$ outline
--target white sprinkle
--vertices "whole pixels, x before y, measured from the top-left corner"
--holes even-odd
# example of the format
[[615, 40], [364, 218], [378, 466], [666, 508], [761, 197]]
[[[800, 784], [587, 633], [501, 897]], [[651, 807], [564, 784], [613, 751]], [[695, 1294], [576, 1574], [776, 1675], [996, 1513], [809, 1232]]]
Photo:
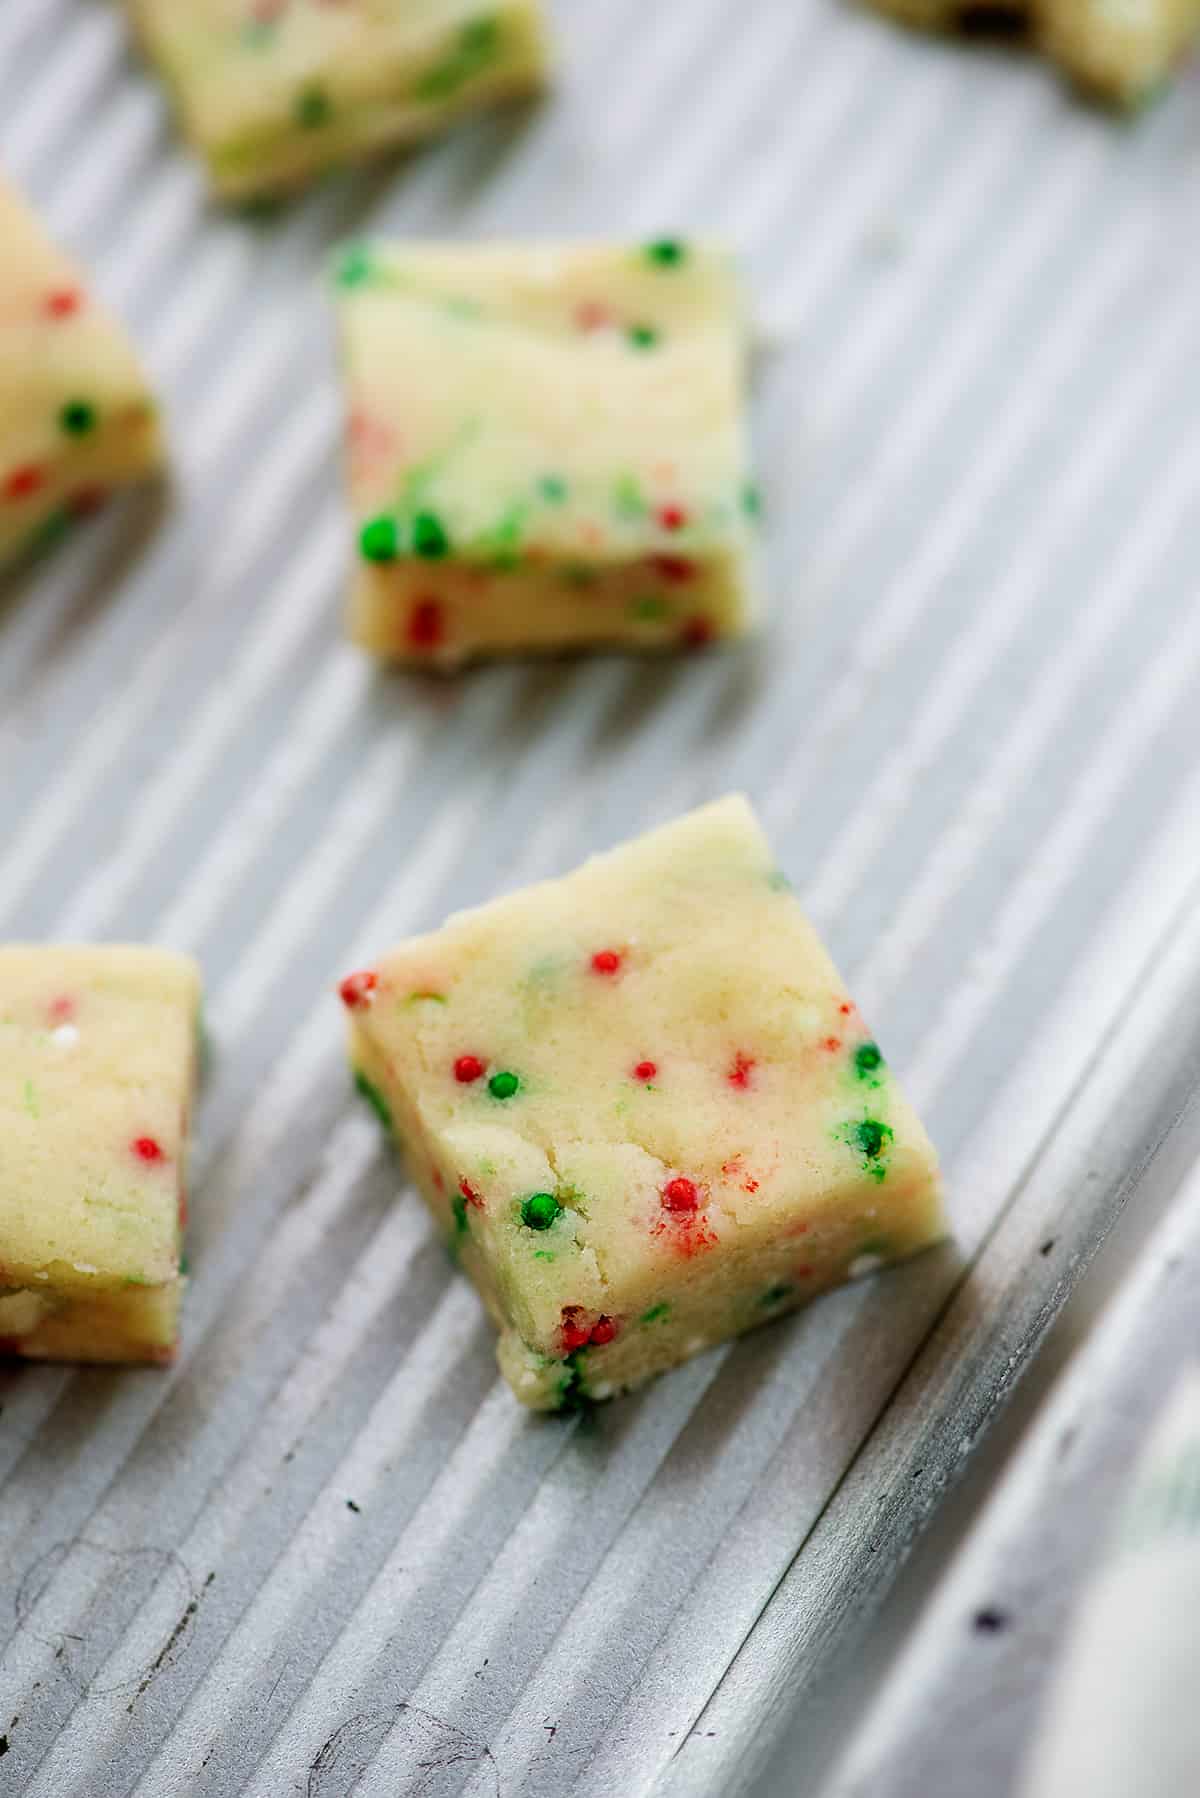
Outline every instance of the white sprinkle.
[[610, 1398], [616, 1389], [612, 1382], [602, 1382], [592, 1386], [590, 1390], [593, 1398], [597, 1400], [604, 1400]]
[[56, 1027], [51, 1033], [51, 1040], [57, 1046], [63, 1048], [71, 1048], [78, 1042], [80, 1032], [74, 1024], [65, 1023]]
[[82, 1274], [92, 1275], [99, 1272], [99, 1268], [90, 1264], [78, 1263], [72, 1263], [73, 1270]]
[[884, 1265], [884, 1256], [873, 1253], [868, 1253], [857, 1256], [850, 1264], [848, 1270], [848, 1278], [855, 1279], [874, 1273]]
[[520, 1376], [519, 1384], [523, 1387], [529, 1387], [537, 1384], [537, 1376], [532, 1370], [524, 1370]]

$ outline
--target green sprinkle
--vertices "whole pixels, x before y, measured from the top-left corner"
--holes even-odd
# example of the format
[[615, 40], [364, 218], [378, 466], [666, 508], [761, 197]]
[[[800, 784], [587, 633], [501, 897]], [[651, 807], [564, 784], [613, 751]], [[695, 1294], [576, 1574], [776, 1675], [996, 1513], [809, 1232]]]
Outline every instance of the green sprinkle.
[[667, 602], [659, 596], [647, 596], [630, 601], [629, 614], [636, 619], [648, 622], [658, 621], [668, 616], [669, 610]]
[[890, 1127], [875, 1119], [868, 1118], [854, 1125], [852, 1134], [855, 1144], [868, 1159], [877, 1160], [882, 1153], [887, 1141], [893, 1137], [894, 1133]]
[[746, 482], [743, 487], [741, 497], [742, 507], [747, 516], [754, 518], [760, 517], [762, 509], [761, 493], [757, 485], [752, 482]]
[[653, 265], [660, 268], [675, 268], [681, 265], [686, 258], [686, 246], [678, 239], [660, 239], [650, 242], [645, 249], [646, 259]]
[[97, 421], [97, 413], [92, 405], [84, 401], [74, 401], [65, 405], [60, 412], [59, 419], [62, 429], [70, 435], [81, 436], [91, 432]]
[[394, 561], [399, 553], [399, 534], [395, 519], [385, 513], [369, 521], [362, 529], [360, 536], [360, 547], [363, 558], [378, 565]]
[[533, 1194], [524, 1201], [521, 1207], [521, 1220], [526, 1227], [539, 1232], [548, 1230], [562, 1213], [563, 1208], [553, 1194], [543, 1192]]
[[764, 1308], [773, 1307], [781, 1303], [793, 1294], [794, 1288], [790, 1283], [780, 1283], [772, 1286], [762, 1295], [759, 1301], [759, 1305]]
[[406, 1003], [411, 1004], [419, 1002], [429, 1002], [445, 1006], [448, 1002], [446, 995], [433, 991], [414, 991], [408, 995]]
[[626, 334], [628, 340], [632, 347], [641, 350], [648, 350], [658, 346], [660, 339], [660, 333], [655, 327], [642, 323], [637, 323], [629, 327]]
[[429, 510], [416, 513], [413, 522], [413, 551], [420, 558], [433, 560], [440, 559], [448, 554], [450, 546], [449, 539], [443, 526], [437, 515]]
[[566, 501], [568, 494], [567, 483], [561, 477], [553, 475], [542, 477], [538, 484], [539, 494], [546, 503], [554, 505], [560, 505]]
[[499, 51], [501, 34], [500, 22], [494, 15], [483, 15], [465, 24], [451, 53], [427, 72], [413, 89], [416, 99], [430, 101], [448, 98], [493, 60]]
[[[867, 1042], [858, 1046], [854, 1053], [854, 1067], [859, 1079], [867, 1080], [885, 1065], [881, 1051], [874, 1042]], [[879, 1084], [876, 1080], [871, 1084]]]
[[640, 484], [633, 474], [626, 471], [617, 478], [613, 488], [613, 506], [620, 516], [631, 519], [641, 519], [648, 509]]
[[542, 1261], [553, 1262], [556, 1258], [554, 1253], [543, 1249], [535, 1250], [532, 1258]]
[[893, 1129], [877, 1119], [869, 1117], [844, 1126], [838, 1133], [845, 1142], [862, 1156], [864, 1169], [875, 1182], [880, 1183], [886, 1178], [885, 1149], [894, 1136]]
[[457, 1236], [467, 1235], [469, 1229], [467, 1207], [467, 1200], [460, 1194], [455, 1194], [452, 1199], [452, 1211], [455, 1222]]
[[40, 1106], [37, 1094], [32, 1080], [27, 1079], [24, 1084], [23, 1094], [25, 1109], [30, 1116], [35, 1119], [40, 1118]]
[[495, 16], [485, 15], [470, 21], [463, 27], [460, 39], [463, 52], [474, 59], [492, 56], [499, 47], [500, 33], [500, 22]]
[[498, 1100], [507, 1100], [516, 1095], [520, 1087], [520, 1081], [517, 1075], [510, 1071], [500, 1071], [489, 1078], [488, 1089], [491, 1095]]
[[463, 78], [458, 59], [453, 59], [430, 69], [413, 87], [413, 97], [419, 101], [431, 102], [448, 98], [460, 84]]
[[788, 876], [781, 870], [774, 870], [768, 877], [767, 884], [773, 891], [786, 892], [792, 892], [792, 884]]
[[564, 1364], [566, 1371], [559, 1385], [559, 1402], [558, 1409], [566, 1411], [584, 1410], [589, 1401], [583, 1371], [578, 1352], [566, 1357]]
[[334, 278], [337, 285], [346, 288], [353, 288], [365, 285], [370, 281], [374, 272], [373, 260], [367, 249], [362, 246], [351, 246], [340, 257], [335, 269]]
[[318, 129], [328, 123], [332, 114], [332, 106], [326, 90], [314, 83], [302, 90], [297, 96], [293, 110], [295, 121], [302, 129]]
[[354, 1084], [357, 1092], [367, 1103], [374, 1112], [383, 1129], [390, 1134], [393, 1129], [393, 1121], [390, 1106], [380, 1089], [360, 1070], [354, 1070]]
[[670, 1315], [671, 1305], [667, 1302], [661, 1302], [654, 1305], [641, 1316], [640, 1322], [647, 1325], [664, 1319]]
[[[179, 1262], [179, 1272], [181, 1276], [187, 1276], [190, 1272], [190, 1261], [186, 1251], [180, 1253]], [[147, 1281], [147, 1284], [155, 1283]]]

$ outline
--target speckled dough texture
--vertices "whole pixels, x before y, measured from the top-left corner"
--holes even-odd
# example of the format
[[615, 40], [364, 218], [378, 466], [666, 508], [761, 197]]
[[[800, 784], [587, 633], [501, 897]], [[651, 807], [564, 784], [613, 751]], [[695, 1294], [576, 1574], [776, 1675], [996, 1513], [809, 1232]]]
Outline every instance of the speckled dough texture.
[[832, 1286], [920, 1250], [946, 1233], [936, 1155], [828, 957], [797, 904], [746, 801], [732, 796], [585, 864], [574, 873], [462, 914], [343, 982], [358, 1086], [402, 1143], [427, 1204], [500, 1329], [499, 1364], [519, 1400], [541, 1410], [613, 1395]]
[[168, 81], [188, 136], [207, 161], [214, 187], [227, 198], [246, 198], [297, 185], [323, 168], [434, 134], [466, 111], [535, 92], [548, 73], [548, 45], [540, 0], [508, 0], [483, 7], [475, 0], [236, 0], [127, 0], [144, 45]]
[[448, 668], [479, 655], [596, 647], [681, 648], [744, 633], [756, 614], [755, 515], [744, 414], [745, 340], [742, 298], [733, 261], [715, 249], [665, 239], [641, 245], [361, 246], [343, 254], [336, 269], [349, 409], [349, 481], [360, 555], [352, 602], [352, 634], [380, 656]]
[[109, 489], [149, 475], [162, 461], [155, 405], [126, 335], [91, 295], [76, 266], [53, 244], [18, 194], [0, 178], [0, 565], [61, 534], [75, 518], [92, 510]]
[[0, 1352], [36, 1358], [111, 1362], [168, 1360], [174, 1350], [181, 1285], [180, 1248], [185, 1206], [185, 1161], [195, 1069], [200, 980], [193, 962], [168, 952], [134, 947], [50, 947], [0, 946]]
[[1200, 31], [1200, 0], [999, 0], [897, 0], [871, 0], [876, 9], [918, 27], [983, 33], [992, 28], [1024, 33], [1082, 89], [1105, 102], [1133, 108], [1152, 98], [1168, 79], [1186, 49]]

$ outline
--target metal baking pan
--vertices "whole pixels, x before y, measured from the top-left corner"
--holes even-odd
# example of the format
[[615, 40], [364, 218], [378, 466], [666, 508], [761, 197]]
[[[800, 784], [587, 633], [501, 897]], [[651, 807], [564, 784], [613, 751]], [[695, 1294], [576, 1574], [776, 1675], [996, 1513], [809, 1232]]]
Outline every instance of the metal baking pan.
[[[0, 8], [0, 157], [132, 323], [169, 405], [176, 482], [167, 502], [124, 500], [17, 584], [0, 608], [0, 933], [161, 940], [202, 956], [216, 1053], [201, 1112], [183, 1354], [171, 1373], [27, 1367], [0, 1373], [0, 1789], [51, 1798], [412, 1794], [414, 1798], [723, 1798], [758, 1781], [818, 1777], [787, 1744], [808, 1692], [855, 1640], [959, 1467], [1016, 1375], [1115, 1213], [1174, 1092], [1179, 1018], [1158, 972], [1178, 950], [1198, 868], [1200, 363], [1194, 83], [1130, 126], [1084, 110], [1034, 61], [914, 39], [832, 0], [558, 1], [563, 79], [543, 107], [473, 123], [419, 155], [330, 181], [265, 221], [216, 212], [109, 0], [4, 0]], [[807, 903], [946, 1154], [958, 1244], [705, 1358], [584, 1423], [523, 1416], [497, 1383], [489, 1330], [348, 1092], [332, 978], [397, 936], [734, 787], [755, 798]], [[337, 464], [339, 404], [320, 270], [330, 244], [362, 229], [449, 235], [724, 233], [745, 253], [766, 338], [756, 410], [775, 610], [756, 646], [673, 664], [620, 659], [483, 668], [450, 682], [380, 674], [341, 638], [348, 542]], [[928, 1449], [918, 1503], [900, 1442]], [[1128, 1121], [1100, 1142], [1097, 1091]], [[1136, 1082], [1095, 1084], [1136, 1047]], [[952, 1798], [1001, 1798], [999, 1784], [971, 1783]]]

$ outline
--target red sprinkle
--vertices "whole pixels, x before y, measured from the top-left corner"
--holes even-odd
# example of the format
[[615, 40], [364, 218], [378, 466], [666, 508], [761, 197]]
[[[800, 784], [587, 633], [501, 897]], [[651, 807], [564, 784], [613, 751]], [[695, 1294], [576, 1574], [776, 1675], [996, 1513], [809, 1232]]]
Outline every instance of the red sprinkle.
[[682, 634], [682, 640], [687, 647], [694, 649], [701, 649], [713, 642], [715, 630], [711, 620], [702, 616], [696, 616], [686, 622]]
[[64, 995], [58, 997], [52, 1001], [48, 1009], [48, 1014], [51, 1021], [55, 1023], [60, 1023], [68, 1021], [75, 1016], [76, 1004], [73, 998]]
[[645, 1082], [654, 1080], [658, 1072], [656, 1062], [645, 1060], [638, 1063], [633, 1071], [635, 1079]]
[[591, 1330], [586, 1321], [583, 1308], [579, 1306], [569, 1306], [563, 1308], [561, 1315], [560, 1333], [564, 1351], [569, 1354], [585, 1346], [590, 1338]]
[[373, 1001], [373, 996], [378, 984], [378, 974], [371, 970], [355, 972], [346, 977], [341, 983], [338, 990], [343, 1003], [350, 1009], [366, 1009]]
[[407, 627], [407, 639], [412, 648], [434, 648], [445, 639], [445, 624], [442, 606], [437, 599], [427, 598], [416, 602], [410, 614]]
[[460, 1084], [470, 1084], [481, 1078], [485, 1071], [485, 1063], [476, 1056], [468, 1054], [458, 1057], [454, 1063], [454, 1077]]
[[165, 1161], [165, 1155], [160, 1145], [154, 1138], [147, 1136], [136, 1138], [132, 1145], [134, 1153], [145, 1162], [153, 1164]]
[[613, 321], [610, 309], [599, 301], [583, 301], [575, 308], [574, 321], [579, 330], [587, 332], [603, 329]]
[[684, 1212], [695, 1211], [699, 1205], [699, 1197], [698, 1190], [694, 1182], [684, 1176], [678, 1176], [671, 1179], [662, 1190], [661, 1201], [663, 1208], [673, 1212]]
[[663, 529], [674, 532], [684, 528], [688, 521], [687, 511], [679, 505], [665, 505], [659, 509], [658, 520]]
[[693, 561], [686, 558], [668, 554], [656, 554], [649, 558], [650, 566], [665, 580], [681, 584], [691, 581], [696, 573], [696, 567]]
[[590, 1344], [596, 1346], [603, 1346], [613, 1341], [618, 1333], [618, 1327], [615, 1319], [602, 1314], [592, 1329], [588, 1338]]
[[50, 291], [45, 297], [44, 308], [49, 316], [56, 319], [66, 318], [78, 313], [83, 303], [83, 295], [78, 288], [64, 288]]
[[601, 950], [593, 954], [591, 958], [591, 967], [596, 974], [609, 975], [616, 973], [621, 965], [621, 955], [613, 950]]
[[839, 1008], [841, 1015], [846, 1016], [850, 1016], [854, 1010], [854, 1006], [848, 1002], [843, 1002]]
[[21, 500], [32, 496], [38, 492], [44, 484], [45, 479], [44, 470], [34, 465], [25, 465], [13, 471], [4, 482], [4, 496], [13, 500]]
[[464, 1176], [459, 1183], [459, 1190], [462, 1197], [474, 1207], [482, 1209], [484, 1204], [483, 1197]]
[[432, 1182], [436, 1191], [440, 1192], [444, 1192], [445, 1182], [441, 1170], [435, 1166], [432, 1169]]
[[742, 1089], [748, 1088], [750, 1084], [750, 1075], [756, 1064], [754, 1060], [739, 1051], [735, 1058], [734, 1064], [728, 1075], [729, 1083], [735, 1087]]
[[831, 1036], [824, 1039], [823, 1046], [825, 1050], [831, 1053], [836, 1053], [841, 1049], [842, 1045], [841, 1039], [835, 1036]]

